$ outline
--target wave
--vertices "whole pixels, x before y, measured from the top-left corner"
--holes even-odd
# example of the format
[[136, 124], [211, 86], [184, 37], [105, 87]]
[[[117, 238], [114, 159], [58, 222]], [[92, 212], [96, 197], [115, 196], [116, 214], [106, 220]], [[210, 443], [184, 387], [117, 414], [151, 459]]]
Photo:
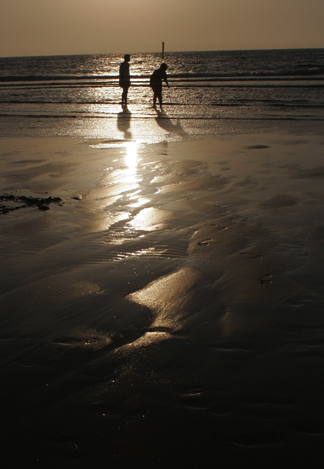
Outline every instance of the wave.
[[228, 73], [222, 72], [215, 73], [205, 72], [190, 72], [174, 74], [169, 75], [170, 77], [177, 78], [197, 78], [226, 79], [259, 79], [263, 78], [272, 80], [275, 79], [293, 78], [300, 77], [320, 77], [324, 78], [324, 66], [323, 68], [311, 69], [308, 70], [303, 68], [298, 70], [262, 71], [253, 71], [247, 72], [245, 71]]
[[[235, 72], [230, 73], [220, 72], [199, 72], [169, 73], [167, 78], [179, 81], [182, 80], [188, 81], [193, 80], [205, 81], [240, 80], [300, 80], [310, 79], [314, 80], [324, 80], [324, 66], [323, 68], [273, 71], [267, 71]], [[39, 75], [7, 75], [5, 76], [0, 76], [0, 83], [27, 82], [81, 82], [87, 82], [91, 83], [95, 82], [99, 83], [106, 82], [118, 82], [118, 75]], [[150, 75], [147, 74], [143, 75], [131, 75], [131, 79], [140, 81], [149, 80]]]
[[108, 80], [118, 80], [118, 75], [97, 76], [81, 75], [7, 75], [5, 76], [0, 76], [0, 82], [32, 82], [55, 81], [77, 81], [82, 80], [80, 81], [88, 80], [92, 81], [99, 80], [97, 81]]

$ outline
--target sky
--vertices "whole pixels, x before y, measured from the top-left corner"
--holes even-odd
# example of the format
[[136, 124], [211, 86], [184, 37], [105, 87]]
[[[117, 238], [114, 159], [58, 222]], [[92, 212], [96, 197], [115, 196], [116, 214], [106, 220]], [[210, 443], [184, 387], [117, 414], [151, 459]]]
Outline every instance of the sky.
[[161, 0], [153, 0], [0, 0], [0, 56], [27, 56], [42, 55], [159, 52], [163, 40], [167, 51], [267, 49], [290, 48], [324, 48], [324, 0]]

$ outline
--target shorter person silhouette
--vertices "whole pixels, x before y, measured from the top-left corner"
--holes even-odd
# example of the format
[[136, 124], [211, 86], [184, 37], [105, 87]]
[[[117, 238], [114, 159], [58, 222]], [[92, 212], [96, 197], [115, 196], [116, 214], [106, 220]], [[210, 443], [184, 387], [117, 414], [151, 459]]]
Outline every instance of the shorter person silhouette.
[[130, 81], [129, 66], [130, 56], [131, 55], [128, 54], [124, 55], [124, 60], [125, 61], [120, 64], [119, 75], [119, 86], [123, 88], [122, 99], [122, 106], [127, 106], [127, 99], [128, 89], [130, 86]]
[[153, 101], [153, 107], [156, 108], [156, 101], [158, 98], [160, 106], [160, 107], [162, 111], [162, 81], [163, 79], [169, 88], [170, 88], [169, 84], [167, 79], [166, 70], [168, 67], [166, 63], [162, 63], [159, 69], [155, 70], [151, 76], [150, 79], [150, 85], [153, 90], [154, 94]]

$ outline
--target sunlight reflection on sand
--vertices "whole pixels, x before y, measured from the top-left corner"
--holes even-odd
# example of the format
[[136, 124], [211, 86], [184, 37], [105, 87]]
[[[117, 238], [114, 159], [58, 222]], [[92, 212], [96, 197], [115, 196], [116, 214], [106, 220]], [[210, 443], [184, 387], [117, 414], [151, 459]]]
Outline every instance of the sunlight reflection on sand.
[[152, 231], [158, 229], [164, 229], [167, 225], [167, 221], [174, 217], [174, 212], [168, 210], [164, 210], [158, 209], [154, 207], [150, 207], [144, 209], [139, 212], [129, 224], [133, 227], [139, 230]]
[[201, 274], [198, 270], [191, 268], [185, 267], [169, 275], [160, 278], [152, 282], [142, 289], [129, 295], [128, 299], [149, 308], [157, 314], [151, 328], [166, 328], [171, 331], [180, 328], [185, 316], [185, 304], [189, 297], [189, 293], [198, 283], [201, 279]]

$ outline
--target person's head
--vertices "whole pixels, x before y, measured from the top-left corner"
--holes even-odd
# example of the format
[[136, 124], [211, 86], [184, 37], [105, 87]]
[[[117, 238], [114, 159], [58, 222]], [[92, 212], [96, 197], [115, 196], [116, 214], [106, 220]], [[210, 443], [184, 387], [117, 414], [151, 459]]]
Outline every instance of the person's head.
[[166, 63], [162, 63], [160, 67], [161, 70], [166, 71], [166, 70], [168, 67]]
[[129, 54], [125, 54], [124, 57], [125, 62], [129, 62], [130, 60], [130, 55]]

